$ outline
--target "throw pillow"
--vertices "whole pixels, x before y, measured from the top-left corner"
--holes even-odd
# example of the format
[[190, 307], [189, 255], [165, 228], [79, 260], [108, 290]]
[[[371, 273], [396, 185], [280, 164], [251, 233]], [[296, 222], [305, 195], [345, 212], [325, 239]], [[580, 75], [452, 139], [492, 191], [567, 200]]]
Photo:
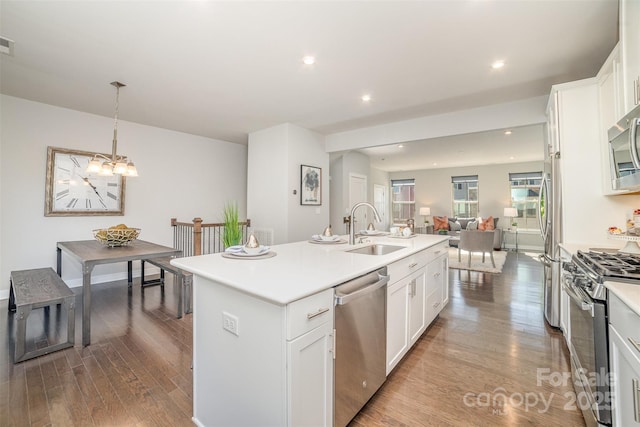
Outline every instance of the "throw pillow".
[[462, 228], [461, 223], [457, 221], [449, 220], [449, 227], [451, 231], [460, 231]]
[[445, 230], [449, 230], [449, 222], [447, 216], [439, 217], [441, 216], [433, 216], [434, 224], [434, 228], [435, 230], [439, 230], [443, 229]]
[[473, 221], [474, 221], [474, 218], [458, 218], [457, 222], [459, 222], [462, 228], [462, 229], [466, 229], [468, 224]]
[[466, 229], [467, 230], [478, 230], [478, 221], [475, 220], [473, 221], [468, 222]]
[[489, 231], [493, 230], [495, 229], [493, 217], [491, 216], [490, 216], [483, 221], [481, 221], [478, 225], [478, 230]]

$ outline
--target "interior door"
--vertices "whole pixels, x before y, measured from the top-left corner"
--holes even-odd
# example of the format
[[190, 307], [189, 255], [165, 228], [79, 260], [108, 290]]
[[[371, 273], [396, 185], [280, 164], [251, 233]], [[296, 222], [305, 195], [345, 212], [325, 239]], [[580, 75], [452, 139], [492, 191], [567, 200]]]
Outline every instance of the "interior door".
[[[367, 177], [364, 175], [349, 173], [349, 210], [357, 203], [367, 201]], [[353, 222], [354, 230], [357, 232], [366, 228], [368, 224], [367, 220], [368, 216], [368, 208], [362, 207], [357, 209], [354, 215]]]
[[374, 184], [374, 205], [380, 216], [383, 222], [375, 225], [376, 229], [383, 230], [388, 230], [389, 226], [388, 219], [388, 208], [389, 204], [387, 196], [387, 187], [383, 185], [378, 184]]

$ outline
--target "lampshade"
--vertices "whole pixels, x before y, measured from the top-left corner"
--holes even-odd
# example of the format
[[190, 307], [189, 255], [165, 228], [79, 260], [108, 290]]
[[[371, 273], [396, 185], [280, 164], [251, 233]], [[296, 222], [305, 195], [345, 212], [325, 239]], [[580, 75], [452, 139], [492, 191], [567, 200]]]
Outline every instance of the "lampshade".
[[509, 208], [504, 208], [503, 216], [508, 217], [514, 218], [512, 217], [517, 217], [518, 215], [517, 209], [512, 207], [507, 207]]
[[431, 214], [430, 209], [429, 207], [421, 207], [419, 210], [419, 215], [427, 216]]

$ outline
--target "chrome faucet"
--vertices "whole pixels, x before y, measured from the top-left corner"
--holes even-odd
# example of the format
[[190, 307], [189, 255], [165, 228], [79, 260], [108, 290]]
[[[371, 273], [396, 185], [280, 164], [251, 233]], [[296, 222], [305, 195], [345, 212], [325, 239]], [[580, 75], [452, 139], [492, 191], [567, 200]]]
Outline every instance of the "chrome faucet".
[[351, 210], [350, 216], [351, 220], [351, 225], [350, 229], [349, 242], [350, 246], [355, 244], [355, 225], [354, 216], [355, 210], [359, 207], [364, 205], [369, 207], [373, 210], [376, 222], [383, 222], [379, 214], [374, 206], [367, 202], [359, 202], [354, 205]]

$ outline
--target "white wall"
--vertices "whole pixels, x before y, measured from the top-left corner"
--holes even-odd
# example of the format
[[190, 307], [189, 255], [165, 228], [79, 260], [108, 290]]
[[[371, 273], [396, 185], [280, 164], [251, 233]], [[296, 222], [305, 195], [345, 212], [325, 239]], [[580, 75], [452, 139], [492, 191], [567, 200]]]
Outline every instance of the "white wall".
[[[274, 232], [274, 243], [284, 243], [308, 239], [314, 234], [320, 233], [329, 223], [329, 156], [324, 149], [324, 137], [318, 133], [287, 123], [249, 134], [247, 175], [248, 179], [247, 200], [248, 215], [252, 220], [252, 225], [261, 228], [272, 228]], [[322, 171], [322, 204], [318, 206], [300, 205], [300, 195], [301, 165], [320, 167]]]
[[[8, 295], [10, 271], [24, 269], [56, 266], [56, 242], [61, 241], [92, 239], [92, 230], [121, 223], [142, 229], [140, 239], [172, 246], [170, 218], [176, 217], [181, 221], [190, 221], [195, 217], [202, 217], [205, 221], [216, 222], [221, 221], [223, 205], [228, 201], [237, 201], [241, 218], [246, 216], [246, 146], [127, 122], [119, 120], [118, 137], [118, 152], [127, 155], [136, 163], [140, 177], [127, 179], [124, 216], [44, 217], [44, 201], [47, 146], [102, 152], [110, 152], [113, 129], [113, 119], [2, 95], [0, 99], [1, 114], [0, 161], [0, 298]], [[126, 263], [96, 267], [93, 274], [95, 283], [126, 278]], [[63, 257], [63, 277], [70, 286], [80, 286], [81, 272], [78, 264]]]
[[[432, 216], [452, 216], [452, 187], [451, 176], [478, 175], [478, 182], [479, 210], [480, 216], [486, 217], [491, 216], [500, 218], [498, 228], [508, 228], [508, 222], [503, 218], [503, 208], [511, 206], [510, 192], [509, 173], [543, 171], [543, 161], [539, 162], [529, 162], [452, 168], [432, 169], [402, 172], [389, 172], [389, 179], [415, 179], [416, 224], [423, 223], [424, 218], [418, 214], [420, 207], [430, 207]], [[432, 217], [428, 220], [433, 224]]]
[[[344, 234], [346, 230], [343, 218], [349, 215], [351, 207], [349, 204], [349, 174], [355, 174], [367, 176], [367, 202], [373, 203], [373, 184], [389, 185], [388, 176], [386, 172], [370, 168], [370, 157], [358, 152], [346, 152], [339, 154], [334, 154], [331, 163], [331, 223], [334, 233]], [[387, 229], [389, 224], [375, 224], [376, 228], [383, 229]], [[371, 215], [367, 210], [366, 215]]]

